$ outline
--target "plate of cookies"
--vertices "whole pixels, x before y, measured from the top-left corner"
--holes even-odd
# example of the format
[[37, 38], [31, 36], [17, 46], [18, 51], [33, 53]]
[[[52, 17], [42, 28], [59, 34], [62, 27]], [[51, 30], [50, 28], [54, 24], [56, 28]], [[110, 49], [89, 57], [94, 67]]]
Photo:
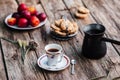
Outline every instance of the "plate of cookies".
[[78, 26], [76, 22], [71, 22], [70, 20], [66, 19], [57, 19], [59, 20], [55, 20], [54, 24], [51, 24], [51, 33], [53, 38], [61, 40], [67, 40], [73, 38], [75, 35], [76, 37], [76, 35], [78, 31]]

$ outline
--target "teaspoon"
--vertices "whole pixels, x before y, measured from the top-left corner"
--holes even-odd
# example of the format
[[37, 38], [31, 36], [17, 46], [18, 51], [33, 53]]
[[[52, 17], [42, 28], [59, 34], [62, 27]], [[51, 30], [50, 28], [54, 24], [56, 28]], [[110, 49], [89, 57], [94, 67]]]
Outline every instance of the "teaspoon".
[[72, 67], [71, 68], [71, 74], [75, 74], [74, 64], [75, 65], [76, 64], [76, 60], [72, 59], [71, 62]]

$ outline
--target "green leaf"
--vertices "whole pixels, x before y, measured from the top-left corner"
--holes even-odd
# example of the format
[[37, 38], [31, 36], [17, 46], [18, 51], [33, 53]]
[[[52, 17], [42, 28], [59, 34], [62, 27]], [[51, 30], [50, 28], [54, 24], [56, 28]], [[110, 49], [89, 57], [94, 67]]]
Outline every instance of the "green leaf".
[[22, 40], [18, 39], [17, 41], [19, 46], [20, 46], [21, 49], [22, 45]]
[[4, 37], [0, 37], [0, 39], [6, 40], [7, 41], [13, 44], [16, 44], [18, 42]]

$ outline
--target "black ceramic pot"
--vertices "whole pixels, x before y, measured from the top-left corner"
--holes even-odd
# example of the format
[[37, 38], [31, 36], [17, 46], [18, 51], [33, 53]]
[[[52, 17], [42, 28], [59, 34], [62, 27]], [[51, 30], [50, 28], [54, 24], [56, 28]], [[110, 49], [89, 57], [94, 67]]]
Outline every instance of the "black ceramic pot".
[[110, 42], [117, 44], [119, 44], [120, 46], [120, 42], [118, 41], [106, 38], [103, 37], [103, 36], [105, 32], [105, 27], [103, 25], [99, 24], [90, 24], [86, 26], [85, 26], [83, 30], [85, 34], [85, 35], [82, 48], [82, 52], [83, 56], [84, 56], [90, 59], [99, 59], [105, 56], [107, 48], [106, 45], [105, 41]]

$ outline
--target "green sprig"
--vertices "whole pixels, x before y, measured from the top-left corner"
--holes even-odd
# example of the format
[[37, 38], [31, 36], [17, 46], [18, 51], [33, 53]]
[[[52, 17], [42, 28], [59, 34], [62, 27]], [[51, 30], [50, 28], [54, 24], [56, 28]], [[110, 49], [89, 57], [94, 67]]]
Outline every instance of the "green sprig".
[[32, 40], [28, 42], [27, 41], [18, 39], [17, 41], [12, 40], [4, 37], [0, 37], [0, 39], [6, 40], [7, 41], [13, 44], [17, 44], [20, 48], [21, 54], [21, 59], [24, 65], [25, 54], [26, 54], [31, 50], [35, 50], [37, 48], [38, 44], [34, 41]]

